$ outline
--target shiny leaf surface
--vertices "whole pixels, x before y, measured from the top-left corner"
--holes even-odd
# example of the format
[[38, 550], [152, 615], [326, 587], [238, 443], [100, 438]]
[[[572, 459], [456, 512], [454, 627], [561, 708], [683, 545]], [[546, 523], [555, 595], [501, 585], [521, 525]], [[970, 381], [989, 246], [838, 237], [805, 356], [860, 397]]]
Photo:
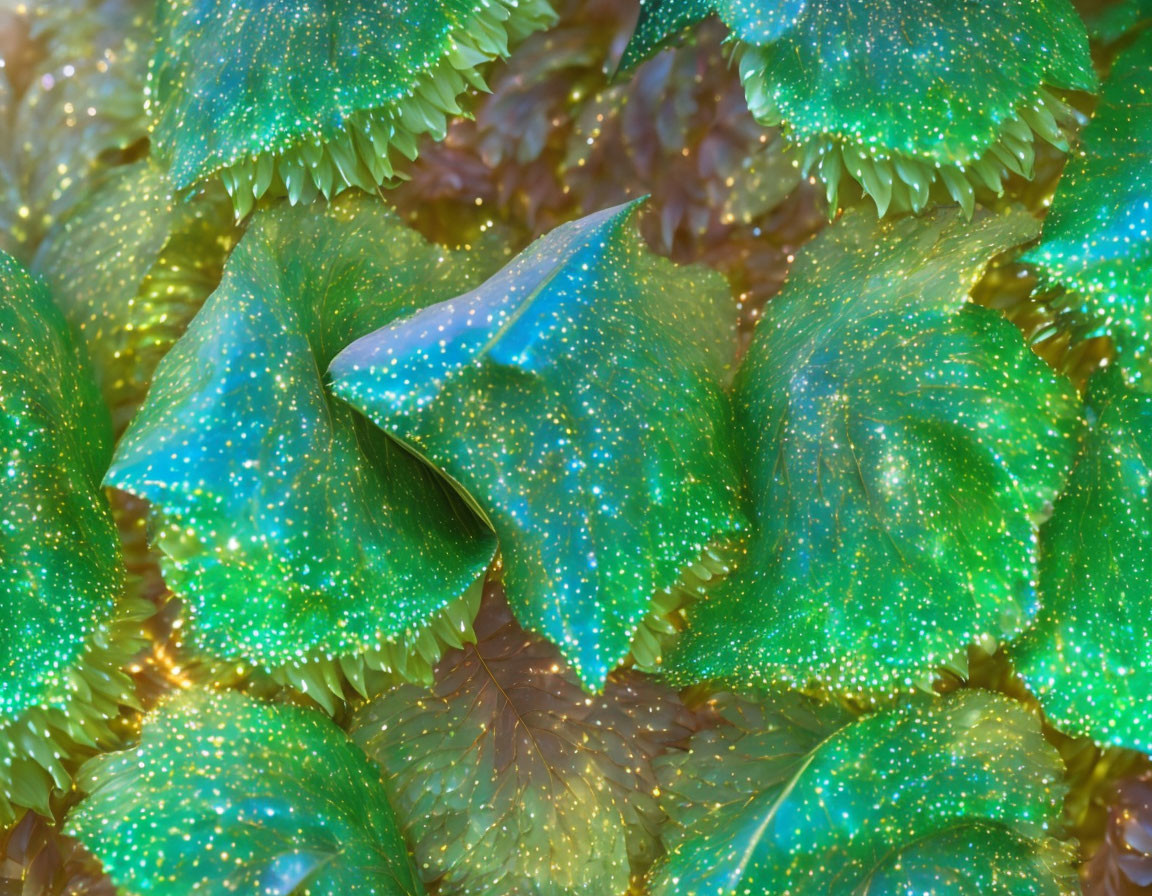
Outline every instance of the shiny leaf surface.
[[1062, 485], [1077, 446], [1079, 402], [1070, 384], [1051, 372], [1001, 316], [965, 299], [990, 257], [1032, 236], [1036, 223], [1021, 213], [967, 223], [953, 210], [923, 218], [876, 224], [864, 213], [847, 216], [801, 252], [783, 292], [767, 306], [738, 379], [738, 412], [758, 524], [736, 574], [690, 612], [690, 625], [671, 663], [684, 679], [783, 680], [803, 685], [814, 678], [847, 693], [881, 693], [927, 683], [933, 670], [976, 641], [1016, 636], [1036, 613], [1036, 521]]
[[76, 207], [49, 229], [33, 266], [46, 279], [70, 323], [80, 333], [118, 430], [124, 427], [143, 401], [156, 365], [182, 333], [203, 302], [218, 284], [227, 252], [235, 241], [230, 205], [222, 192], [176, 200], [161, 171], [147, 160], [119, 167], [102, 178]]
[[1037, 719], [1018, 704], [991, 692], [965, 691], [944, 699], [923, 697], [853, 722], [841, 711], [790, 693], [757, 701], [727, 696], [720, 697], [721, 726], [695, 735], [689, 752], [661, 759], [662, 802], [672, 820], [664, 836], [670, 852], [653, 870], [651, 892], [655, 896], [725, 896], [752, 892], [808, 896], [832, 893], [866, 893], [872, 896], [930, 893], [934, 896], [1072, 896], [1077, 890], [1068, 850], [1050, 839], [1048, 829], [1059, 819], [1063, 769], [1056, 751], [1044, 741]]
[[15, 821], [14, 804], [49, 814], [48, 795], [53, 788], [68, 788], [70, 781], [61, 761], [79, 745], [89, 747], [108, 738], [106, 720], [118, 714], [120, 705], [132, 701], [131, 682], [118, 670], [137, 647], [131, 631], [139, 609], [122, 604], [125, 575], [116, 528], [100, 482], [111, 451], [111, 428], [96, 386], [61, 315], [44, 286], [10, 257], [0, 252], [0, 455], [5, 473], [0, 488], [0, 826]]
[[144, 721], [139, 747], [95, 758], [83, 768], [80, 784], [88, 795], [69, 817], [67, 830], [96, 854], [116, 886], [141, 896], [182, 896], [194, 892], [216, 896], [239, 893], [321, 896], [409, 896], [422, 893], [376, 769], [334, 724], [319, 714], [296, 707], [267, 705], [236, 693], [193, 690], [173, 696]]
[[[188, 602], [198, 643], [210, 653], [276, 667], [397, 647], [398, 653], [380, 661], [393, 669], [417, 646], [425, 671], [437, 652], [427, 638], [445, 612], [460, 638], [468, 623], [449, 609], [481, 574], [493, 555], [493, 539], [427, 467], [327, 394], [321, 375], [332, 355], [352, 340], [453, 291], [476, 276], [467, 262], [423, 241], [374, 198], [351, 197], [331, 205], [291, 208], [283, 204], [257, 216], [229, 259], [222, 283], [158, 367], [147, 401], [119, 444], [107, 482], [151, 501], [156, 519], [154, 538], [165, 554], [167, 585]], [[325, 688], [298, 681], [321, 700]]]
[[1064, 132], [1077, 118], [1049, 89], [1094, 90], [1096, 83], [1083, 24], [1068, 0], [930, 0], [901, 0], [863, 9], [853, 0], [792, 0], [783, 4], [759, 0], [665, 0], [643, 9], [630, 59], [640, 58], [667, 35], [715, 10], [732, 30], [742, 78], [752, 114], [764, 124], [779, 125], [804, 152], [802, 169], [822, 178], [834, 209], [841, 180], [851, 176], [875, 202], [879, 213], [924, 209], [934, 184], [972, 215], [976, 189], [998, 192], [1010, 172], [1031, 177], [1036, 136], [1067, 149]]
[[296, 201], [357, 186], [369, 191], [393, 179], [398, 155], [415, 159], [417, 136], [444, 137], [448, 118], [461, 112], [457, 100], [470, 83], [484, 87], [475, 67], [508, 54], [508, 44], [552, 20], [547, 0], [374, 0], [329, 0], [304, 4], [289, 0], [179, 0], [159, 6], [158, 47], [153, 66], [152, 95], [156, 145], [161, 159], [171, 166], [172, 182], [180, 189], [219, 172], [241, 215], [270, 187]]
[[678, 267], [649, 253], [633, 230], [634, 204], [608, 210], [561, 227], [539, 240], [479, 288], [399, 321], [351, 345], [332, 362], [333, 390], [457, 480], [489, 517], [500, 539], [508, 598], [519, 620], [553, 640], [587, 685], [597, 689], [623, 657], [657, 590], [669, 588], [712, 540], [730, 533], [740, 524], [729, 406], [721, 386], [733, 334], [732, 304], [722, 278], [701, 268]]

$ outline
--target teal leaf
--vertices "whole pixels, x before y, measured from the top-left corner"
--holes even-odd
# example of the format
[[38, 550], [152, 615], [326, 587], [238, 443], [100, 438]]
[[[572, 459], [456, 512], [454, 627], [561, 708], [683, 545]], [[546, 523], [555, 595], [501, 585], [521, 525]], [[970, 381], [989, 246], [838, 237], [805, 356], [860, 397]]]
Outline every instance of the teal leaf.
[[191, 691], [172, 696], [144, 720], [139, 747], [91, 759], [81, 771], [80, 786], [88, 795], [70, 815], [66, 829], [98, 857], [115, 885], [139, 896], [181, 896], [193, 892], [214, 896], [238, 893], [323, 896], [410, 896], [423, 893], [375, 767], [328, 718], [298, 707], [267, 705], [233, 692]]
[[143, 401], [156, 365], [182, 333], [205, 299], [216, 288], [227, 253], [235, 241], [230, 204], [222, 190], [177, 201], [162, 172], [146, 160], [113, 169], [92, 185], [91, 192], [50, 228], [35, 257], [34, 268], [45, 278], [69, 322], [81, 336], [118, 430], [122, 429]]
[[426, 679], [443, 642], [457, 644], [468, 635], [480, 577], [494, 554], [493, 539], [432, 471], [328, 394], [321, 375], [333, 355], [350, 341], [478, 279], [472, 266], [409, 231], [384, 205], [369, 197], [352, 196], [331, 205], [273, 208], [257, 215], [228, 261], [222, 282], [157, 369], [147, 401], [120, 441], [106, 482], [151, 501], [156, 545], [163, 551], [165, 580], [188, 605], [198, 645], [209, 653], [280, 671], [323, 703], [341, 692], [341, 676], [363, 691], [364, 665]]
[[893, 896], [922, 893], [944, 896], [1071, 896], [1079, 892], [1069, 850], [1048, 834], [1058, 820], [1064, 789], [1059, 755], [1043, 738], [1037, 719], [1022, 706], [996, 693], [972, 690], [941, 699], [925, 696], [853, 722], [835, 707], [821, 706], [792, 693], [755, 701], [723, 695], [717, 701], [722, 724], [695, 735], [688, 751], [661, 758], [662, 802], [671, 820], [664, 833], [669, 852], [653, 871], [650, 892], [655, 896], [725, 896], [755, 892], [804, 896], [857, 893]]
[[621, 68], [627, 70], [638, 65], [685, 31], [716, 11], [716, 0], [640, 0], [638, 19], [633, 33], [620, 63]]
[[419, 136], [444, 137], [449, 117], [461, 114], [457, 101], [470, 85], [485, 87], [475, 67], [508, 55], [508, 45], [549, 23], [553, 16], [547, 0], [424, 0], [420, 2], [333, 0], [311, 4], [238, 0], [175, 0], [161, 5], [150, 95], [156, 147], [178, 189], [216, 175], [224, 181], [241, 216], [270, 188], [296, 202], [357, 186], [369, 191], [394, 180], [399, 155], [414, 160]]
[[1148, 654], [1152, 630], [1152, 396], [1129, 389], [1115, 368], [1093, 379], [1088, 406], [1093, 423], [1068, 484], [1042, 534], [1039, 586], [1043, 607], [1036, 624], [1013, 650], [1017, 669], [1054, 723], [1073, 734], [1152, 753], [1152, 661]]
[[773, 42], [798, 25], [812, 0], [778, 0], [772, 3], [765, 3], [760, 0], [714, 0], [716, 11], [727, 26], [732, 30], [734, 37], [746, 43], [761, 45]]
[[477, 644], [447, 653], [438, 667], [433, 692], [407, 684], [381, 695], [353, 717], [350, 734], [383, 768], [390, 797], [413, 847], [423, 878], [441, 894], [531, 893], [540, 896], [591, 893], [622, 894], [657, 854], [662, 816], [654, 794], [658, 788], [652, 760], [691, 735], [693, 718], [674, 693], [631, 671], [610, 675], [602, 694], [590, 699], [552, 645], [517, 626], [497, 588], [491, 590], [476, 622]]
[[1077, 115], [1050, 90], [1094, 90], [1096, 85], [1084, 26], [1069, 0], [898, 0], [862, 10], [854, 0], [791, 0], [783, 4], [766, 0], [666, 0], [642, 18], [629, 59], [649, 50], [673, 24], [679, 29], [714, 9], [732, 30], [738, 64], [752, 114], [760, 123], [780, 127], [802, 151], [802, 174], [820, 176], [834, 210], [841, 182], [849, 176], [873, 199], [880, 214], [926, 208], [934, 185], [972, 215], [977, 189], [998, 193], [1010, 173], [1031, 177], [1037, 136], [1067, 150], [1065, 131], [1075, 124]]
[[968, 643], [1012, 638], [1036, 614], [1036, 523], [1063, 483], [1077, 447], [1079, 403], [1073, 388], [1030, 351], [1015, 328], [997, 314], [965, 300], [990, 257], [1032, 237], [1037, 225], [1021, 212], [966, 223], [954, 210], [878, 225], [862, 213], [847, 215], [800, 252], [783, 292], [768, 304], [737, 381], [737, 408], [758, 524], [735, 574], [689, 611], [689, 627], [669, 661], [682, 679], [781, 680], [803, 685], [814, 679], [849, 693], [880, 694], [929, 683], [933, 670], [964, 652]]
[[125, 576], [116, 528], [100, 482], [111, 451], [111, 432], [106, 409], [63, 319], [43, 285], [6, 254], [0, 253], [0, 457], [5, 475], [0, 478], [0, 827], [12, 823], [16, 805], [49, 814], [48, 792], [71, 785], [61, 761], [81, 749], [111, 740], [106, 722], [134, 699], [131, 681], [119, 670], [141, 644], [137, 632], [141, 608], [124, 597]]
[[738, 476], [731, 452], [730, 410], [721, 384], [732, 347], [735, 306], [721, 277], [701, 268], [679, 267], [648, 252], [634, 229], [634, 204], [597, 213], [545, 235], [481, 287], [385, 327], [342, 352], [331, 365], [334, 391], [452, 477], [487, 515], [500, 539], [509, 602], [521, 623], [553, 640], [587, 686], [597, 689], [624, 656], [657, 591], [670, 588], [711, 542], [739, 528]]
[[1063, 286], [1069, 293], [1065, 317], [1079, 337], [1110, 335], [1118, 353], [1118, 362], [1136, 377], [1149, 371], [1152, 348], [1152, 172], [1152, 28], [1142, 32], [1116, 60], [1101, 95], [1099, 105], [1061, 179], [1044, 225], [1043, 240], [1024, 257], [1039, 266], [1047, 284]]

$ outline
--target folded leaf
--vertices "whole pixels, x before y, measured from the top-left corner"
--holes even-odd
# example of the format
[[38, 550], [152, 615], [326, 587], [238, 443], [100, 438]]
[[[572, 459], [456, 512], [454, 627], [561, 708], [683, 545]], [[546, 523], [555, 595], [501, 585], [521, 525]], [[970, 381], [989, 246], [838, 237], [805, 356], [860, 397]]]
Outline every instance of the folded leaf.
[[928, 204], [932, 185], [938, 182], [971, 216], [977, 188], [999, 193], [1009, 172], [1032, 177], [1034, 139], [1038, 136], [1066, 150], [1065, 131], [1076, 115], [1048, 90], [1093, 90], [1096, 83], [1083, 24], [1068, 0], [898, 0], [862, 10], [854, 0], [710, 0], [664, 0], [643, 8], [630, 61], [640, 58], [667, 35], [715, 10], [732, 30], [740, 72], [752, 114], [765, 125], [779, 125], [803, 151], [802, 173], [820, 175], [834, 209], [841, 180], [847, 173], [874, 199], [879, 213], [922, 209]]
[[552, 639], [586, 685], [597, 689], [623, 657], [656, 592], [671, 586], [711, 541], [739, 528], [738, 478], [731, 452], [730, 410], [721, 383], [732, 344], [735, 307], [720, 276], [700, 268], [678, 267], [647, 252], [633, 228], [634, 204], [591, 215], [544, 236], [481, 287], [396, 322], [347, 348], [332, 362], [333, 390], [454, 478], [485, 512], [500, 538], [509, 601], [520, 622]]
[[15, 821], [15, 805], [50, 814], [48, 796], [53, 787], [67, 789], [71, 783], [62, 761], [79, 749], [111, 740], [106, 722], [134, 699], [131, 681], [118, 670], [140, 646], [138, 621], [145, 609], [123, 596], [124, 571], [115, 524], [99, 483], [111, 450], [111, 433], [106, 409], [62, 318], [42, 284], [8, 256], [0, 252], [0, 458], [6, 475], [0, 478], [0, 827]]
[[883, 896], [928, 893], [938, 896], [1071, 896], [1078, 892], [1069, 849], [1049, 838], [1048, 829], [1058, 821], [1064, 789], [1059, 754], [1043, 739], [1038, 722], [1024, 707], [996, 693], [972, 690], [944, 698], [919, 697], [894, 709], [852, 721], [840, 710], [788, 693], [756, 702], [722, 695], [718, 707], [724, 723], [694, 736], [690, 751], [659, 759], [663, 805], [671, 819], [664, 837], [670, 853], [653, 869], [650, 892], [655, 896], [724, 896], [756, 892], [796, 896], [856, 893]]
[[117, 429], [122, 429], [143, 401], [156, 365], [180, 335], [203, 302], [219, 282], [224, 261], [237, 236], [232, 227], [231, 206], [222, 190], [176, 202], [160, 169], [145, 160], [109, 171], [74, 209], [50, 228], [37, 254], [34, 267], [47, 280], [67, 318], [84, 340]]
[[151, 99], [157, 150], [178, 189], [218, 174], [227, 186], [241, 216], [271, 187], [295, 202], [357, 186], [369, 191], [393, 179], [397, 153], [415, 159], [417, 138], [427, 133], [442, 140], [450, 116], [462, 113], [456, 101], [469, 85], [485, 86], [475, 67], [508, 54], [508, 44], [546, 25], [553, 18], [547, 0], [424, 0], [416, 4], [394, 0], [327, 0], [321, 4], [293, 0], [175, 0], [159, 7], [157, 52], [154, 61]]
[[799, 255], [783, 292], [768, 304], [737, 381], [739, 419], [758, 525], [735, 574], [689, 611], [689, 627], [669, 662], [682, 679], [782, 680], [803, 685], [813, 679], [847, 692], [879, 694], [927, 683], [933, 670], [975, 642], [1016, 636], [1036, 613], [1036, 521], [1062, 485], [1077, 446], [1079, 403], [1072, 387], [1030, 352], [1015, 328], [996, 313], [965, 300], [989, 258], [1032, 236], [1036, 222], [1020, 213], [966, 223], [958, 213], [940, 211], [924, 218], [877, 224], [858, 212], [825, 231]]
[[1044, 225], [1043, 240], [1023, 257], [1039, 266], [1048, 286], [1058, 285], [1068, 289], [1067, 318], [1078, 337], [1111, 336], [1118, 353], [1118, 362], [1137, 377], [1152, 369], [1152, 202], [1152, 29], [1147, 29], [1116, 59], [1092, 121], [1084, 131], [1078, 150], [1066, 167]]
[[374, 198], [351, 197], [331, 205], [273, 208], [257, 216], [229, 259], [222, 282], [157, 369], [147, 401], [122, 438], [106, 481], [151, 502], [168, 586], [188, 603], [200, 647], [220, 657], [239, 657], [278, 671], [330, 706], [328, 691], [341, 695], [343, 675], [362, 691], [365, 665], [426, 679], [443, 642], [458, 645], [466, 636], [479, 594], [470, 592], [493, 556], [494, 540], [433, 471], [326, 393], [321, 374], [336, 351], [356, 338], [478, 279], [473, 266], [424, 241]]
[[1152, 753], [1152, 597], [1152, 396], [1128, 389], [1114, 368], [1093, 380], [1088, 409], [1094, 422], [1067, 486], [1042, 534], [1039, 587], [1043, 607], [1036, 624], [1014, 649], [1017, 670], [1037, 695], [1053, 723], [1076, 735], [1089, 735], [1100, 741]]
[[66, 828], [97, 856], [117, 887], [142, 896], [183, 896], [191, 892], [215, 896], [238, 893], [325, 896], [409, 896], [423, 894], [376, 769], [333, 723], [323, 716], [298, 707], [267, 705], [236, 693], [201, 690], [176, 694], [145, 719], [138, 748], [91, 759], [81, 772], [80, 786], [89, 796], [72, 812]]
[[438, 666], [433, 693], [408, 684], [386, 693], [359, 711], [351, 723], [350, 734], [384, 769], [390, 797], [413, 847], [422, 877], [441, 894], [531, 893], [543, 896], [584, 893], [624, 894], [632, 876], [642, 873], [655, 858], [662, 815], [653, 794], [657, 785], [651, 760], [691, 735], [693, 719], [674, 693], [633, 672], [614, 673], [599, 696], [589, 698], [551, 644], [517, 626], [497, 588], [487, 595], [477, 623], [478, 644], [448, 653]]

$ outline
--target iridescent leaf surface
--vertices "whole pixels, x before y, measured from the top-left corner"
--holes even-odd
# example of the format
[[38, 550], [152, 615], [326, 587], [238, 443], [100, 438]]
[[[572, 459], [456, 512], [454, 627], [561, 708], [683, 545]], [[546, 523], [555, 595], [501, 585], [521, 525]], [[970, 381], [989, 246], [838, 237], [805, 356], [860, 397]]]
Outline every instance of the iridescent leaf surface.
[[637, 24], [620, 64], [623, 69], [631, 68], [644, 60], [685, 30], [701, 21], [716, 11], [716, 0], [640, 0]]
[[972, 690], [944, 698], [922, 697], [853, 723], [842, 711], [788, 693], [756, 702], [723, 694], [718, 705], [724, 723], [694, 736], [690, 751], [661, 759], [662, 803], [672, 821], [664, 831], [669, 853], [653, 870], [650, 892], [655, 896], [725, 896], [729, 894], [768, 893], [795, 896], [859, 893], [882, 896], [930, 893], [936, 896], [1070, 896], [1078, 892], [1069, 850], [1050, 838], [1047, 830], [1057, 822], [1064, 790], [1059, 755], [1043, 738], [1037, 719], [1022, 706], [996, 693]]
[[1092, 426], [1068, 484], [1042, 533], [1039, 587], [1043, 607], [1036, 624], [1013, 651], [1017, 669], [1040, 700], [1054, 724], [1076, 735], [1090, 735], [1097, 740], [1152, 753], [1152, 586], [1152, 396], [1128, 388], [1115, 368], [1094, 378], [1088, 403]]
[[546, 0], [423, 0], [419, 4], [394, 0], [328, 0], [306, 4], [293, 0], [179, 0], [161, 5], [151, 91], [155, 140], [160, 157], [171, 166], [172, 181], [181, 189], [219, 172], [242, 215], [271, 187], [295, 201], [358, 186], [370, 191], [393, 179], [397, 154], [415, 158], [417, 137], [427, 134], [442, 140], [450, 116], [461, 113], [456, 101], [470, 84], [484, 87], [475, 67], [508, 54], [508, 44], [547, 24], [553, 16]]
[[800, 253], [784, 291], [767, 305], [737, 382], [738, 413], [758, 525], [735, 574], [689, 612], [690, 625], [670, 662], [683, 679], [783, 680], [803, 684], [814, 678], [848, 693], [882, 693], [926, 683], [934, 669], [977, 641], [1015, 636], [1036, 613], [1036, 521], [1063, 483], [1077, 447], [1079, 403], [1073, 389], [1031, 353], [1012, 324], [965, 299], [990, 257], [1034, 235], [1036, 223], [1021, 213], [967, 223], [954, 211], [879, 225], [861, 211], [828, 229]]
[[741, 75], [753, 115], [764, 124], [779, 125], [804, 151], [802, 170], [820, 175], [834, 208], [841, 178], [851, 176], [874, 201], [879, 212], [924, 209], [935, 182], [971, 215], [977, 188], [998, 192], [1009, 172], [1031, 177], [1035, 136], [1066, 148], [1064, 129], [1076, 116], [1047, 90], [1093, 90], [1096, 84], [1084, 27], [1068, 0], [899, 0], [862, 10], [854, 0], [793, 0], [783, 5], [766, 0], [664, 1], [640, 18], [639, 48], [628, 53], [637, 59], [669, 31], [714, 9], [733, 31]]
[[5, 680], [2, 706], [6, 715], [28, 708], [41, 699], [51, 680], [81, 655], [85, 636], [110, 609], [123, 585], [118, 540], [100, 480], [112, 450], [106, 411], [59, 312], [44, 287], [8, 256], [0, 255], [0, 340], [4, 436], [0, 440], [5, 456], [3, 545], [2, 588], [6, 604], [2, 664]]
[[1080, 145], [1065, 169], [1044, 226], [1042, 241], [1024, 257], [1039, 266], [1049, 282], [1067, 288], [1070, 321], [1079, 335], [1086, 338], [1106, 334], [1112, 337], [1120, 362], [1136, 376], [1149, 372], [1152, 347], [1152, 180], [1152, 29], [1146, 29], [1116, 60], [1104, 88], [1094, 118], [1083, 133]]
[[621, 659], [657, 591], [670, 587], [710, 542], [740, 525], [729, 405], [720, 385], [732, 347], [734, 306], [722, 278], [701, 268], [678, 267], [649, 253], [633, 230], [634, 204], [591, 215], [544, 236], [481, 287], [392, 324], [345, 349], [332, 364], [333, 390], [452, 476], [488, 515], [500, 539], [508, 598], [519, 620], [554, 641], [588, 687], [598, 688]]
[[518, 627], [497, 588], [487, 595], [476, 624], [478, 644], [448, 653], [438, 666], [433, 692], [407, 684], [384, 694], [358, 712], [351, 725], [351, 735], [384, 769], [390, 797], [413, 847], [422, 876], [442, 894], [530, 893], [543, 896], [585, 893], [625, 893], [631, 877], [645, 871], [656, 855], [662, 815], [654, 795], [657, 784], [651, 760], [689, 737], [694, 719], [674, 693], [633, 672], [613, 673], [602, 694], [590, 699], [550, 643]]
[[233, 692], [193, 691], [171, 697], [144, 721], [139, 747], [94, 758], [82, 769], [80, 787], [89, 794], [70, 816], [67, 829], [97, 856], [118, 888], [142, 896], [184, 896], [192, 892], [216, 896], [239, 893], [323, 896], [411, 896], [423, 894], [376, 769], [331, 721], [319, 714], [293, 706], [271, 706]]
[[100, 481], [111, 451], [111, 433], [106, 409], [62, 318], [43, 286], [7, 255], [0, 253], [0, 455], [5, 473], [0, 479], [0, 786], [0, 826], [15, 820], [11, 803], [46, 811], [50, 786], [67, 788], [69, 779], [59, 760], [76, 743], [91, 745], [105, 733], [104, 721], [130, 699], [131, 683], [116, 670], [136, 645], [116, 625], [125, 578], [116, 530]]
[[[433, 472], [349, 409], [328, 397], [321, 375], [333, 355], [350, 341], [479, 279], [471, 265], [418, 237], [373, 197], [351, 196], [329, 205], [272, 208], [258, 215], [230, 257], [220, 286], [156, 370], [148, 399], [119, 444], [107, 482], [153, 503], [156, 542], [165, 554], [166, 583], [189, 604], [199, 646], [219, 656], [241, 657], [269, 668], [372, 653], [371, 663], [400, 671], [414, 649], [411, 674], [429, 675], [440, 635], [458, 644], [471, 618], [458, 603], [491, 561], [494, 540]], [[319, 699], [339, 688], [326, 673], [322, 680], [295, 679]]]
[[222, 191], [176, 201], [160, 170], [145, 159], [110, 171], [77, 206], [50, 229], [37, 254], [34, 267], [46, 279], [70, 323], [81, 334], [117, 429], [122, 429], [143, 401], [156, 365], [181, 334], [202, 303], [218, 284], [226, 255], [237, 237], [232, 226], [231, 207]]

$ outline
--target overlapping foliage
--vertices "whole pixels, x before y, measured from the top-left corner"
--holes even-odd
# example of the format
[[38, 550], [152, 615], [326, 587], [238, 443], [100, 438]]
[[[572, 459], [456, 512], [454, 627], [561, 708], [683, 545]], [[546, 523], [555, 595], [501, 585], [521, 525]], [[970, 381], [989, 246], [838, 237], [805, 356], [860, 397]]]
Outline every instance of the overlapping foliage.
[[[1082, 18], [1065, 0], [856, 3], [845, 0], [493, 0], [239, 0], [47, 0], [0, 13], [0, 246], [0, 362], [0, 887], [0, 893], [627, 894], [846, 893], [1050, 896], [1087, 892], [1119, 896], [1152, 886], [1148, 787], [1150, 487], [1146, 340], [1150, 302], [1152, 7], [1126, 0]], [[1070, 353], [1030, 351], [1028, 338], [1058, 338]]]

